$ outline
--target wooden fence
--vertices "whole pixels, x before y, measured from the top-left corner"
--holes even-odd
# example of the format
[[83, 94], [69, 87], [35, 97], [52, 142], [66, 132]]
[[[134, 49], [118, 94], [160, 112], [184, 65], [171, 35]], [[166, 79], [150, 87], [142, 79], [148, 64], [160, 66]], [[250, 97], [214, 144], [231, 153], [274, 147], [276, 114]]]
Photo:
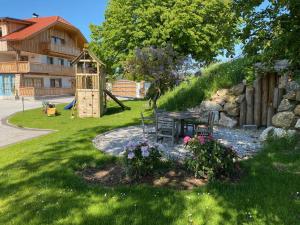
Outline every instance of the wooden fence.
[[107, 89], [111, 91], [113, 95], [118, 96], [116, 97], [133, 98], [144, 98], [146, 95], [148, 88], [150, 84], [144, 81], [138, 82], [127, 80], [119, 80], [112, 83], [107, 83]]
[[279, 76], [275, 73], [268, 73], [261, 77], [257, 78], [254, 82], [253, 86], [247, 86], [245, 94], [245, 100], [241, 102], [240, 109], [240, 125], [256, 125], [257, 127], [266, 126], [272, 126], [272, 118], [276, 113], [279, 105], [284, 95], [285, 89], [280, 87], [279, 82]]

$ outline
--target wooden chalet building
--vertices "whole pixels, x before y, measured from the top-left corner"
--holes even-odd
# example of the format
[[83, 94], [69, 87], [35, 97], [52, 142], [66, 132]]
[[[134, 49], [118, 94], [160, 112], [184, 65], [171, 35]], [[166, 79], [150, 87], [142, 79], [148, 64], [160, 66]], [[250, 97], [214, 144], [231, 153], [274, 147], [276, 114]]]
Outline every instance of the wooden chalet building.
[[38, 17], [23, 20], [5, 17], [0, 19], [0, 98], [9, 98], [17, 96], [31, 97], [35, 98], [49, 96], [73, 95], [75, 92], [75, 69], [71, 66], [70, 62], [79, 55], [84, 46], [86, 40], [81, 31], [59, 16], [53, 16], [51, 17]]

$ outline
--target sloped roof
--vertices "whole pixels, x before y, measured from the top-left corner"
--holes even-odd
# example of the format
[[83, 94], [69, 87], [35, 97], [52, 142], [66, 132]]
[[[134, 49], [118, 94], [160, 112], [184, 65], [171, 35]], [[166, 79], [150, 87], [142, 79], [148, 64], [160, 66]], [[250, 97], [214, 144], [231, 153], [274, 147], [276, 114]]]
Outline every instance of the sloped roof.
[[30, 37], [41, 31], [53, 26], [58, 23], [61, 23], [71, 27], [72, 28], [79, 32], [83, 37], [85, 39], [84, 37], [79, 30], [70, 23], [64, 19], [58, 16], [50, 16], [52, 17], [47, 17], [35, 18], [25, 19], [24, 21], [30, 22], [33, 24], [14, 32], [0, 38], [3, 40], [14, 41], [20, 41]]
[[84, 48], [82, 52], [71, 62], [71, 65], [77, 64], [79, 61], [79, 60], [83, 58], [85, 54], [87, 54], [94, 60], [100, 64], [106, 67], [106, 65], [96, 56], [92, 50], [85, 48]]

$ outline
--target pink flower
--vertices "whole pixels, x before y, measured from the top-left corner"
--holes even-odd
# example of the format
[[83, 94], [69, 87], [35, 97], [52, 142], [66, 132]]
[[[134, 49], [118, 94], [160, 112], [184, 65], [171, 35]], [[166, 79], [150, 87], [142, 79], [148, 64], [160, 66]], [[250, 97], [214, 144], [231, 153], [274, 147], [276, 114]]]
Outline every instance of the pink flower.
[[187, 136], [185, 138], [184, 136], [183, 142], [184, 140], [184, 144], [188, 144], [190, 142], [191, 138], [192, 137]]
[[205, 144], [205, 137], [203, 136], [198, 136], [198, 139], [199, 141], [202, 145]]

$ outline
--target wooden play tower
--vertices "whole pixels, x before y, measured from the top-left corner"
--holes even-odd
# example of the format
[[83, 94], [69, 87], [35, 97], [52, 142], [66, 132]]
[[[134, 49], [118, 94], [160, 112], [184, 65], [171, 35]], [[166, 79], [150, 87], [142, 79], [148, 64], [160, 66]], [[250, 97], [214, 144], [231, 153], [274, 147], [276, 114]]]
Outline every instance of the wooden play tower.
[[98, 118], [104, 115], [106, 111], [106, 101], [108, 96], [124, 109], [129, 109], [113, 95], [108, 91], [106, 89], [106, 85], [105, 64], [100, 60], [96, 56], [92, 51], [87, 48], [84, 48], [80, 55], [75, 59], [73, 60], [72, 65], [75, 65], [76, 77], [76, 105], [79, 117], [82, 118], [91, 117]]
[[105, 113], [106, 109], [106, 98], [104, 92], [106, 83], [105, 70], [105, 64], [96, 57], [93, 52], [87, 49], [83, 49], [81, 53], [72, 63], [72, 65], [75, 65], [76, 77], [76, 95], [78, 116], [81, 118], [90, 117], [101, 117]]

